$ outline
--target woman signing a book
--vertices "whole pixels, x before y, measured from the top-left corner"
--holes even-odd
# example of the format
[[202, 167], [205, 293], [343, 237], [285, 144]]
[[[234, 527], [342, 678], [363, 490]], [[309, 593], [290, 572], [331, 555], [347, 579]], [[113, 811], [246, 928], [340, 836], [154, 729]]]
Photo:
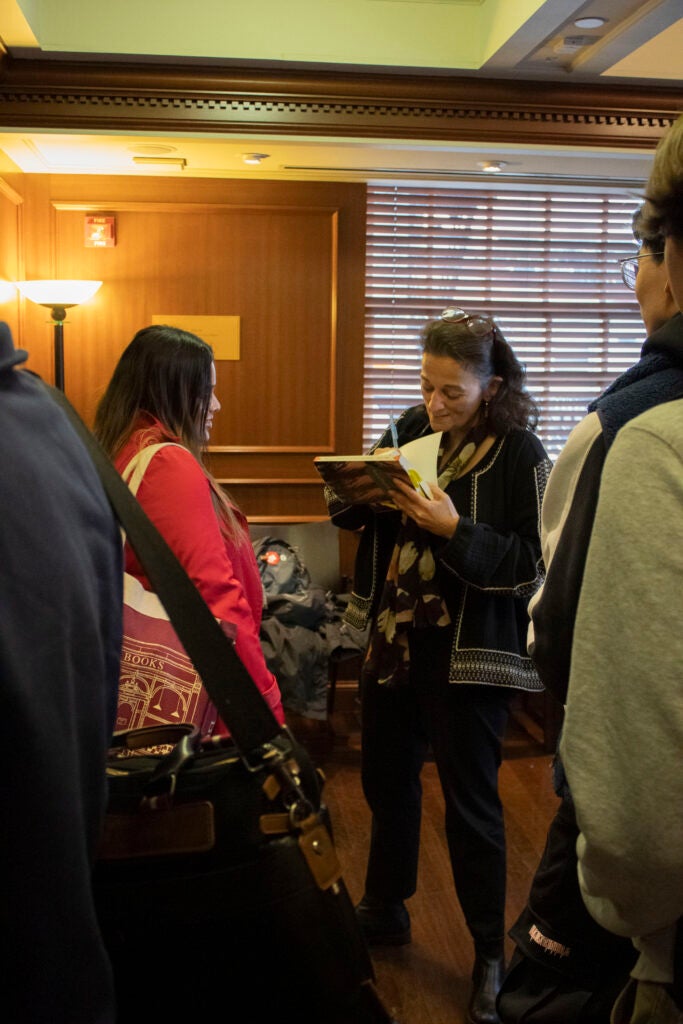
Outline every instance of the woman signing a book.
[[361, 531], [347, 622], [361, 630], [371, 623], [369, 645], [362, 673], [362, 774], [364, 793], [373, 817], [364, 895], [355, 912], [370, 945], [398, 945], [410, 942], [410, 917], [404, 902], [416, 892], [421, 810], [420, 772], [429, 749], [436, 762], [446, 807], [445, 826], [456, 892], [474, 943], [473, 989], [467, 1013], [472, 1024], [496, 1024], [495, 998], [503, 976], [506, 857], [503, 813], [498, 791], [498, 772], [510, 698], [515, 690], [542, 689], [526, 650], [527, 602], [542, 580], [539, 532], [540, 505], [551, 464], [533, 429], [538, 410], [525, 388], [525, 373], [494, 321], [450, 307], [422, 330], [421, 404], [405, 410], [396, 422], [396, 436], [387, 431], [373, 450], [440, 432], [437, 479], [429, 482], [431, 497], [398, 481], [392, 494], [397, 510], [372, 499], [372, 482], [360, 475], [356, 484], [363, 503], [325, 488], [331, 518], [338, 527]]

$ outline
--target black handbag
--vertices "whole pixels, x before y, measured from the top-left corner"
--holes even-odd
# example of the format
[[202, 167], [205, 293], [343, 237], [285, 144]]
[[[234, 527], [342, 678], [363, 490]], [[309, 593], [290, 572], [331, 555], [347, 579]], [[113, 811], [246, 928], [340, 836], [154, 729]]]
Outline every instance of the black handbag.
[[98, 918], [113, 968], [120, 1024], [179, 1020], [184, 1014], [217, 1013], [256, 1024], [276, 1018], [312, 1024], [391, 1024], [391, 1016], [377, 994], [373, 969], [340, 868], [322, 795], [322, 780], [304, 748], [278, 723], [233, 648], [184, 570], [63, 395], [51, 389], [89, 450], [115, 512], [220, 715], [231, 731], [231, 739], [204, 741], [192, 724], [154, 727], [115, 734], [108, 764], [109, 805], [93, 882]]

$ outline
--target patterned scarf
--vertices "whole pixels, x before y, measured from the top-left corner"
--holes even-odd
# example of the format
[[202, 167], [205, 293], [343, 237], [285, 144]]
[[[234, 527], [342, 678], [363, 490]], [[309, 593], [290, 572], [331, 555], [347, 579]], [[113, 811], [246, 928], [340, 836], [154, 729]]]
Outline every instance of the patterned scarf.
[[[406, 685], [409, 674], [409, 656], [408, 629], [435, 626], [447, 626], [451, 621], [449, 613], [435, 583], [436, 563], [431, 546], [431, 534], [419, 528], [415, 521], [403, 513], [378, 608], [377, 616], [363, 668], [363, 676], [377, 681], [379, 685], [393, 686]], [[437, 483], [443, 491], [451, 481], [459, 477], [489, 433], [488, 425], [485, 419], [469, 431], [438, 476]]]

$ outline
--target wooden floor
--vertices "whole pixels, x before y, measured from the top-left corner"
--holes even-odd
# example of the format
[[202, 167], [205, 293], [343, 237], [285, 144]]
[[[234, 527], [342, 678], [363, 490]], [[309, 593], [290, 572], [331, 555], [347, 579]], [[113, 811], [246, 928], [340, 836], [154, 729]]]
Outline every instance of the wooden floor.
[[[455, 896], [443, 828], [443, 801], [434, 764], [428, 762], [423, 773], [424, 802], [418, 892], [407, 904], [411, 914], [413, 942], [407, 946], [372, 951], [378, 990], [388, 1008], [400, 1024], [465, 1024], [473, 954], [470, 938]], [[551, 756], [543, 752], [542, 738], [535, 728], [528, 731], [512, 720], [506, 740], [499, 784], [505, 811], [508, 851], [508, 890], [506, 915], [508, 926], [515, 920], [527, 897], [530, 881], [543, 848], [547, 827], [558, 803], [551, 786]], [[331, 719], [335, 738], [329, 749], [316, 755], [311, 744], [306, 744], [326, 774], [325, 796], [332, 818], [334, 834], [346, 882], [355, 903], [362, 896], [370, 817], [361, 791], [359, 737], [351, 715], [337, 712]], [[507, 956], [512, 952], [512, 942], [508, 939]]]

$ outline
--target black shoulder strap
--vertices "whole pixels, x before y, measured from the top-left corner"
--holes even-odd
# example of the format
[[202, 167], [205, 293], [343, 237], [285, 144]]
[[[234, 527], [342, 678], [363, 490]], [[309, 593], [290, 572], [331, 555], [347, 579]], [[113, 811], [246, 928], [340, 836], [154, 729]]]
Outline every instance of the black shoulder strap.
[[247, 759], [258, 748], [282, 735], [281, 727], [233, 647], [182, 566], [119, 475], [109, 458], [60, 390], [45, 385], [53, 398], [63, 409], [89, 452], [114, 512], [145, 571], [154, 591], [161, 601], [181, 641], [199, 674], [205, 687], [241, 754]]

